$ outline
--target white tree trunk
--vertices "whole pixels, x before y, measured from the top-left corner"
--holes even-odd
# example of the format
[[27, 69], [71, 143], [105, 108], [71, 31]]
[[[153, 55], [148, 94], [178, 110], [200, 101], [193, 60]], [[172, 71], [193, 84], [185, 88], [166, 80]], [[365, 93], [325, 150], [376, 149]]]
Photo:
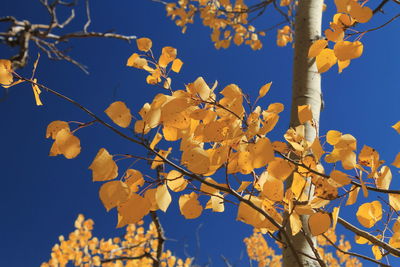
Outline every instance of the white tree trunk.
[[[297, 109], [298, 105], [303, 105], [310, 104], [316, 126], [314, 129], [308, 122], [305, 126], [305, 136], [308, 141], [313, 141], [317, 135], [316, 129], [319, 127], [319, 119], [322, 102], [321, 91], [321, 78], [316, 66], [315, 59], [308, 59], [308, 50], [312, 42], [321, 36], [321, 25], [323, 0], [299, 0], [297, 10], [295, 21], [295, 31], [294, 66], [293, 73], [292, 96], [291, 117], [290, 126], [294, 127], [299, 125]], [[315, 255], [303, 234], [299, 233], [291, 239], [296, 251], [304, 254], [296, 253], [303, 267], [304, 266], [319, 266], [318, 262], [302, 254], [309, 255], [315, 259]], [[296, 258], [288, 248], [283, 248], [283, 267], [294, 267], [299, 265]], [[315, 244], [316, 240], [309, 234], [308, 225], [308, 218], [302, 215], [303, 226], [307, 234]], [[287, 232], [291, 237], [291, 231], [289, 226]]]

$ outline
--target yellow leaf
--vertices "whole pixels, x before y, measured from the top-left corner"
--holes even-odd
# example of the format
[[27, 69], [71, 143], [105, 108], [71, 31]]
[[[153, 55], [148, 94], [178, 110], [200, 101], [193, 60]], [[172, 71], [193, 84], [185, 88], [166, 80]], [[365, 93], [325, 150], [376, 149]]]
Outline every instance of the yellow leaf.
[[276, 202], [282, 201], [283, 200], [284, 190], [284, 185], [282, 180], [272, 177], [274, 176], [268, 175], [263, 185], [263, 189], [261, 193], [262, 195], [266, 197], [270, 200]]
[[312, 152], [315, 157], [317, 161], [320, 161], [321, 156], [325, 153], [320, 143], [320, 141], [318, 137], [316, 137], [313, 142], [310, 148], [312, 149]]
[[49, 138], [56, 139], [57, 134], [60, 130], [65, 129], [68, 131], [70, 131], [69, 125], [67, 122], [58, 120], [52, 122], [47, 126], [46, 133], [46, 138]]
[[342, 73], [343, 69], [347, 68], [350, 64], [351, 60], [343, 60], [345, 61], [338, 60], [338, 73]]
[[177, 51], [175, 48], [171, 47], [163, 47], [161, 57], [160, 55], [159, 61], [159, 65], [164, 68], [171, 62], [175, 59], [177, 55]]
[[358, 209], [356, 216], [361, 225], [362, 225], [367, 228], [370, 228], [374, 226], [376, 222], [382, 219], [382, 207], [380, 202], [378, 201], [372, 201], [374, 202], [366, 203], [362, 204]]
[[179, 59], [175, 59], [172, 64], [171, 69], [173, 71], [177, 73], [179, 73], [183, 64], [183, 62]]
[[210, 165], [210, 160], [209, 156], [207, 152], [201, 148], [197, 147], [192, 148], [186, 151], [183, 151], [182, 158], [182, 163], [187, 166], [188, 169], [192, 172], [196, 174], [204, 174], [208, 172]]
[[301, 195], [302, 196], [304, 189], [304, 188], [306, 185], [306, 181], [299, 173], [295, 172], [294, 171], [292, 185], [291, 184], [291, 189], [296, 198], [296, 199], [300, 200]]
[[123, 227], [128, 224], [133, 224], [139, 222], [143, 217], [149, 213], [151, 205], [151, 203], [146, 199], [137, 194], [133, 193], [126, 202], [122, 203], [118, 206], [118, 221], [117, 228]]
[[315, 41], [310, 47], [308, 53], [308, 57], [311, 58], [318, 56], [322, 50], [326, 48], [328, 44], [327, 40], [322, 39]]
[[347, 202], [346, 201], [346, 206], [350, 205], [354, 205], [352, 204], [356, 203], [358, 194], [359, 192], [360, 187], [353, 185], [350, 189], [350, 191]]
[[63, 154], [67, 159], [71, 159], [76, 157], [80, 153], [81, 149], [80, 142], [79, 138], [78, 138], [71, 133], [69, 129], [64, 128], [57, 132], [55, 140], [49, 154], [51, 156], [55, 156], [61, 154]]
[[181, 213], [186, 219], [194, 219], [200, 216], [203, 210], [203, 207], [201, 206], [199, 201], [197, 200], [198, 196], [196, 193], [192, 192], [193, 193], [181, 195], [179, 199], [179, 205]]
[[266, 84], [261, 87], [259, 91], [259, 98], [261, 98], [265, 96], [268, 92], [269, 91], [272, 84], [272, 82], [270, 82]]
[[369, 243], [368, 239], [365, 238], [361, 236], [355, 235], [355, 242], [358, 244], [365, 244]]
[[157, 144], [159, 143], [162, 138], [162, 134], [158, 133], [157, 132], [152, 141], [153, 142], [151, 142], [149, 147], [152, 149], [154, 149]]
[[140, 171], [133, 169], [127, 169], [125, 175], [125, 181], [126, 183], [130, 188], [132, 192], [137, 192], [139, 189], [139, 187], [143, 186], [145, 181], [144, 180], [142, 173]]
[[359, 41], [352, 42], [348, 41], [340, 41], [335, 44], [334, 49], [334, 53], [338, 60], [342, 61], [349, 60], [357, 58], [361, 56], [363, 51], [363, 44]]
[[140, 38], [136, 40], [137, 46], [140, 51], [147, 52], [151, 49], [152, 45], [152, 43], [151, 39], [147, 38]]
[[394, 166], [398, 168], [400, 168], [400, 152], [399, 152], [396, 157], [392, 164]]
[[113, 158], [108, 152], [105, 148], [101, 148], [98, 152], [95, 158], [89, 167], [92, 171], [93, 181], [104, 181], [111, 180], [117, 177], [118, 175], [118, 167], [116, 163], [114, 162]]
[[376, 184], [377, 188], [381, 189], [385, 189], [385, 190], [389, 189], [390, 184], [392, 179], [392, 174], [390, 168], [387, 166], [382, 166], [378, 174], [378, 178], [376, 180]]
[[[43, 105], [39, 96], [41, 94], [41, 90], [40, 89], [37, 85], [32, 83], [32, 87], [35, 99], [36, 105], [39, 106]], [[37, 79], [36, 78], [32, 81], [35, 83], [37, 83]]]
[[381, 251], [379, 246], [374, 245], [373, 247], [372, 245], [372, 249], [371, 247], [373, 253], [376, 260], [381, 260], [383, 256], [382, 252]]
[[316, 236], [324, 233], [330, 228], [331, 224], [332, 221], [330, 216], [328, 213], [320, 212], [316, 212], [309, 217], [308, 224], [310, 231], [313, 236]]
[[[155, 169], [159, 166], [163, 165], [164, 164], [164, 160], [160, 157], [157, 155], [156, 155], [150, 167], [151, 169]], [[171, 153], [172, 149], [172, 147], [169, 147], [168, 150], [161, 150], [157, 152], [164, 158], [167, 158], [170, 153]]]
[[144, 195], [144, 198], [147, 199], [150, 204], [151, 204], [150, 209], [151, 211], [155, 211], [159, 209], [158, 204], [157, 206], [156, 196], [157, 188], [150, 188], [152, 189], [147, 189]]
[[186, 187], [188, 183], [188, 181], [184, 178], [183, 174], [175, 170], [171, 170], [167, 175], [166, 180], [167, 178], [167, 185], [172, 191], [177, 192], [183, 191]]
[[398, 122], [391, 127], [394, 129], [400, 134], [400, 121], [399, 120]]
[[337, 187], [345, 186], [346, 185], [350, 184], [352, 180], [348, 176], [348, 175], [342, 172], [337, 170], [333, 170], [330, 174], [330, 179], [332, 179], [336, 184], [337, 182]]
[[0, 59], [0, 84], [4, 86], [5, 85], [11, 85], [13, 82], [13, 77], [12, 72], [13, 72], [12, 68], [12, 64], [10, 60]]
[[157, 190], [155, 196], [156, 201], [159, 208], [160, 209], [165, 212], [168, 208], [172, 200], [171, 196], [169, 192], [166, 184], [162, 184], [157, 187]]
[[294, 165], [287, 161], [281, 158], [274, 158], [276, 159], [268, 164], [267, 170], [269, 174], [270, 175], [274, 177], [283, 181], [294, 171], [295, 167]]
[[252, 162], [252, 156], [250, 152], [248, 151], [242, 151], [238, 152], [238, 163], [239, 171], [243, 174], [248, 174], [252, 172], [254, 168]]
[[391, 237], [389, 241], [389, 245], [395, 248], [399, 249], [400, 247], [400, 232], [395, 232], [392, 237]]
[[311, 106], [309, 105], [300, 105], [302, 106], [298, 106], [298, 116], [300, 124], [304, 124], [305, 122], [310, 121], [313, 119], [312, 111], [311, 110]]
[[350, 1], [349, 4], [348, 10], [350, 15], [356, 20], [361, 23], [365, 23], [369, 21], [372, 17], [373, 16], [373, 12], [370, 8], [365, 6], [361, 6], [357, 1]]
[[326, 38], [330, 41], [335, 42], [342, 41], [344, 37], [344, 32], [342, 28], [337, 28], [333, 30], [331, 29], [327, 29], [324, 31]]
[[395, 222], [392, 227], [392, 231], [395, 232], [400, 232], [400, 218], [397, 218]]
[[394, 210], [399, 211], [400, 209], [400, 195], [398, 194], [389, 194], [389, 201], [390, 205]]
[[329, 70], [332, 66], [336, 64], [337, 60], [337, 59], [333, 50], [328, 48], [326, 48], [321, 51], [321, 52], [316, 58], [316, 62], [317, 68], [319, 73], [323, 73]]
[[239, 193], [243, 192], [251, 183], [252, 185], [252, 182], [250, 181], [242, 181], [240, 186], [239, 187], [236, 191]]
[[326, 136], [326, 140], [329, 144], [334, 146], [335, 145], [339, 142], [342, 135], [342, 133], [338, 131], [333, 130], [329, 130], [331, 131], [328, 131]]
[[104, 183], [101, 187], [99, 191], [99, 197], [107, 211], [108, 211], [113, 208], [128, 200], [130, 194], [130, 190], [127, 184], [123, 182], [119, 181], [109, 181], [111, 182]]
[[124, 102], [120, 101], [117, 101], [113, 103], [105, 110], [105, 112], [111, 119], [114, 123], [121, 127], [126, 128], [129, 126], [132, 118], [132, 116], [130, 111], [127, 107]]
[[332, 213], [332, 221], [333, 219], [332, 225], [332, 229], [335, 230], [339, 214], [340, 209], [340, 205], [339, 207], [334, 207]]
[[300, 232], [302, 228], [302, 222], [299, 215], [295, 212], [293, 212], [290, 216], [290, 227], [292, 232], [292, 236], [294, 236]]
[[211, 209], [215, 212], [224, 212], [224, 200], [222, 199], [222, 195], [219, 193], [217, 193], [211, 196], [209, 201], [207, 202], [206, 209]]
[[191, 87], [189, 87], [191, 93], [203, 100], [207, 100], [209, 97], [211, 93], [211, 90], [203, 78], [204, 77], [198, 77], [193, 83]]
[[126, 66], [133, 67], [137, 68], [142, 69], [146, 66], [147, 66], [147, 60], [143, 58], [139, 58], [141, 57], [136, 53], [133, 53], [128, 59], [126, 65]]
[[267, 137], [262, 137], [257, 140], [254, 144], [250, 144], [249, 146], [249, 150], [253, 168], [259, 168], [263, 167], [267, 164], [275, 159], [274, 156], [274, 151], [272, 145], [270, 141]]

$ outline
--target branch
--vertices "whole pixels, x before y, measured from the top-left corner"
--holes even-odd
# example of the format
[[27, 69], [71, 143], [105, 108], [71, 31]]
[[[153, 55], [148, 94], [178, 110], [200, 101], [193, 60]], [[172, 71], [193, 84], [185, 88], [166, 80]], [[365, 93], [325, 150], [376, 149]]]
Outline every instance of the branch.
[[166, 239], [164, 233], [164, 231], [157, 215], [156, 211], [150, 211], [151, 217], [155, 225], [157, 232], [157, 238], [158, 242], [156, 254], [156, 261], [154, 261], [154, 267], [156, 267], [160, 266], [161, 258], [164, 248], [164, 243]]
[[347, 229], [360, 236], [366, 239], [375, 245], [376, 245], [388, 251], [389, 253], [398, 257], [400, 257], [400, 250], [391, 246], [387, 243], [383, 241], [380, 240], [374, 236], [365, 231], [362, 230], [356, 227], [340, 217], [338, 217], [338, 222]]
[[338, 246], [332, 241], [324, 234], [321, 235], [337, 250], [344, 254], [357, 257], [370, 261], [379, 265], [380, 266], [386, 267], [390, 267], [390, 266], [378, 261], [374, 259], [361, 254], [356, 253], [347, 251], [345, 251]]

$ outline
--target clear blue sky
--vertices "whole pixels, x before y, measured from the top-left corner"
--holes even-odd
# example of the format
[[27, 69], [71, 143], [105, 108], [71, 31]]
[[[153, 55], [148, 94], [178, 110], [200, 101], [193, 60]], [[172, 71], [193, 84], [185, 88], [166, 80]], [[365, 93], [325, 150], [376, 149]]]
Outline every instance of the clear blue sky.
[[[99, 184], [91, 182], [91, 172], [87, 169], [99, 148], [105, 147], [112, 153], [131, 153], [139, 148], [126, 142], [100, 126], [95, 126], [78, 131], [83, 151], [75, 160], [47, 156], [52, 142], [45, 139], [45, 130], [48, 123], [54, 120], [77, 121], [89, 121], [90, 118], [70, 104], [44, 92], [42, 99], [44, 106], [40, 107], [35, 106], [31, 88], [24, 84], [11, 88], [6, 101], [0, 103], [1, 137], [0, 165], [2, 170], [0, 193], [1, 212], [0, 229], [0, 256], [2, 266], [37, 266], [49, 258], [52, 246], [61, 234], [65, 235], [72, 231], [75, 218], [80, 212], [95, 221], [95, 236], [108, 237], [122, 233], [116, 229], [116, 211], [106, 212], [98, 197]], [[274, 102], [281, 102], [289, 109], [291, 88], [292, 52], [291, 47], [279, 48], [275, 45], [276, 31], [268, 33], [262, 50], [254, 52], [250, 48], [233, 46], [227, 50], [215, 50], [210, 40], [210, 31], [199, 23], [190, 26], [184, 35], [166, 15], [163, 5], [146, 0], [125, 1], [92, 1], [92, 30], [99, 31], [115, 30], [124, 34], [152, 38], [156, 54], [164, 46], [175, 46], [178, 50], [178, 55], [185, 63], [180, 74], [175, 76], [174, 83], [177, 87], [193, 81], [200, 75], [211, 84], [217, 79], [221, 88], [230, 83], [235, 83], [250, 95], [256, 95], [260, 86], [273, 80], [271, 91], [259, 104], [264, 106]], [[354, 135], [358, 140], [358, 150], [365, 144], [375, 148], [388, 163], [392, 162], [400, 146], [400, 137], [390, 126], [400, 120], [399, 49], [398, 21], [385, 28], [366, 35], [362, 40], [364, 44], [364, 53], [362, 57], [352, 61], [351, 66], [339, 76], [335, 67], [323, 76], [323, 87], [325, 108], [321, 116], [321, 134], [331, 129]], [[72, 48], [71, 56], [88, 66], [91, 74], [87, 75], [69, 63], [52, 61], [42, 55], [37, 72], [37, 77], [40, 82], [75, 99], [93, 111], [105, 117], [104, 110], [112, 101], [124, 100], [134, 113], [146, 102], [150, 101], [159, 90], [145, 83], [145, 73], [125, 66], [126, 59], [137, 49], [134, 42], [130, 44], [116, 40], [92, 39], [74, 41], [67, 45]], [[176, 240], [167, 242], [167, 246], [179, 256], [183, 256], [185, 246], [189, 255], [196, 257], [199, 264], [205, 264], [210, 260], [214, 266], [222, 266], [221, 254], [235, 264], [246, 251], [242, 240], [252, 232], [251, 226], [235, 221], [236, 210], [229, 206], [224, 214], [217, 214], [207, 211], [197, 220], [185, 220], [179, 213], [176, 197], [174, 203], [161, 218], [167, 237]], [[49, 19], [39, 1], [4, 1], [0, 12], [0, 16], [12, 15], [20, 19], [27, 19], [34, 23], [48, 23]], [[285, 109], [277, 129], [269, 137], [274, 140], [281, 138], [289, 123], [289, 110]], [[387, 6], [387, 14], [376, 16], [369, 26], [375, 26], [389, 19], [398, 7], [393, 2]], [[73, 30], [78, 30], [85, 21], [83, 8], [78, 8]], [[268, 27], [278, 20], [275, 14], [267, 18], [268, 12], [256, 23]], [[360, 226], [354, 219], [354, 209], [345, 207], [340, 215]], [[0, 44], [0, 58], [9, 58], [15, 52]], [[393, 187], [399, 188], [399, 172], [393, 167]], [[352, 240], [354, 235], [339, 227], [339, 231]], [[19, 73], [29, 76], [31, 69], [30, 65]], [[200, 237], [200, 250], [196, 244], [196, 228]], [[368, 199], [359, 198], [363, 202], [372, 201], [376, 195], [372, 194]], [[369, 248], [354, 247], [372, 255]], [[324, 21], [325, 25], [331, 17], [331, 13], [326, 13]], [[379, 1], [368, 1], [369, 6], [376, 6]], [[333, 1], [328, 1], [328, 9], [333, 7]], [[238, 267], [248, 264], [242, 260]]]

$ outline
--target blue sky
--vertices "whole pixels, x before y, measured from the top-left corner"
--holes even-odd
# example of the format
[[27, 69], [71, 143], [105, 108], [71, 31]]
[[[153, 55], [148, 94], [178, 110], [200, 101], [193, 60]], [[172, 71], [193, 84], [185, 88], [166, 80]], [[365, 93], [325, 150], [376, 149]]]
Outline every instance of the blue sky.
[[[0, 103], [0, 119], [3, 123], [0, 142], [1, 146], [2, 185], [0, 191], [0, 198], [2, 218], [0, 222], [0, 255], [3, 266], [37, 266], [49, 258], [52, 245], [56, 242], [60, 234], [67, 234], [73, 230], [73, 223], [79, 212], [95, 221], [95, 236], [109, 237], [121, 234], [121, 230], [115, 230], [116, 220], [116, 211], [106, 212], [98, 197], [99, 183], [93, 183], [88, 167], [99, 148], [105, 147], [112, 153], [125, 153], [140, 152], [137, 147], [122, 140], [108, 130], [98, 125], [77, 131], [82, 147], [82, 153], [74, 160], [47, 156], [52, 142], [44, 138], [47, 124], [54, 120], [77, 121], [89, 121], [90, 118], [70, 104], [44, 92], [42, 99], [44, 106], [40, 107], [35, 106], [31, 87], [23, 84], [11, 88], [7, 100]], [[218, 79], [220, 89], [231, 83], [235, 83], [250, 95], [256, 95], [260, 87], [270, 81], [274, 82], [269, 94], [258, 104], [264, 106], [274, 102], [282, 102], [287, 108], [283, 113], [277, 129], [268, 137], [274, 140], [280, 139], [289, 123], [292, 59], [291, 47], [280, 48], [275, 45], [276, 31], [268, 33], [261, 51], [253, 51], [248, 47], [232, 47], [227, 50], [215, 50], [210, 40], [210, 31], [199, 23], [189, 26], [186, 35], [167, 17], [163, 6], [148, 0], [125, 1], [117, 2], [105, 1], [92, 1], [92, 23], [90, 28], [95, 31], [115, 30], [124, 34], [152, 38], [154, 46], [153, 51], [158, 54], [163, 46], [172, 46], [178, 48], [178, 56], [185, 62], [180, 74], [173, 76], [175, 87], [180, 87], [202, 75], [209, 84]], [[365, 144], [374, 147], [388, 163], [392, 162], [400, 146], [400, 137], [390, 126], [400, 120], [399, 50], [398, 21], [385, 28], [363, 36], [364, 52], [362, 57], [352, 61], [351, 66], [339, 75], [335, 67], [323, 76], [322, 86], [326, 105], [321, 115], [321, 134], [331, 129], [354, 135], [358, 141], [358, 150]], [[115, 100], [124, 100], [133, 112], [138, 112], [144, 102], [150, 102], [159, 89], [145, 84], [145, 72], [125, 67], [126, 59], [135, 51], [136, 45], [117, 40], [75, 40], [66, 46], [72, 47], [71, 56], [89, 67], [90, 75], [86, 75], [70, 63], [52, 61], [42, 55], [37, 72], [38, 81], [69, 96], [105, 118], [104, 109]], [[216, 266], [221, 266], [221, 254], [233, 263], [238, 262], [245, 249], [242, 239], [253, 232], [250, 227], [235, 220], [236, 210], [229, 206], [224, 214], [215, 214], [208, 211], [196, 220], [185, 220], [179, 213], [176, 197], [167, 214], [160, 216], [168, 237], [176, 241], [167, 241], [167, 246], [179, 256], [183, 256], [185, 246], [188, 254], [197, 258], [197, 263], [204, 264], [210, 261]], [[47, 23], [49, 19], [39, 1], [15, 0], [3, 3], [0, 16], [12, 15], [20, 19], [27, 19], [35, 23]], [[391, 18], [398, 6], [392, 3], [387, 6], [385, 15], [378, 14], [370, 24], [372, 28]], [[256, 24], [267, 26], [273, 25], [277, 18], [270, 9]], [[77, 8], [77, 21], [72, 24], [73, 30], [79, 30], [85, 21], [83, 8]], [[354, 209], [345, 207], [340, 215], [360, 226], [354, 219]], [[9, 58], [15, 52], [0, 44], [0, 58]], [[398, 171], [393, 167], [393, 188], [399, 188]], [[368, 248], [356, 245], [355, 249], [372, 255]], [[19, 72], [29, 77], [31, 69], [30, 65]], [[360, 195], [361, 202], [370, 202], [377, 196], [373, 194], [366, 200]], [[332, 15], [328, 11], [324, 16], [325, 26]], [[339, 227], [339, 231], [352, 239], [353, 235]], [[196, 244], [196, 230], [200, 237], [200, 249]], [[379, 1], [368, 1], [369, 6], [376, 6]], [[328, 1], [328, 9], [333, 7], [333, 1]]]

